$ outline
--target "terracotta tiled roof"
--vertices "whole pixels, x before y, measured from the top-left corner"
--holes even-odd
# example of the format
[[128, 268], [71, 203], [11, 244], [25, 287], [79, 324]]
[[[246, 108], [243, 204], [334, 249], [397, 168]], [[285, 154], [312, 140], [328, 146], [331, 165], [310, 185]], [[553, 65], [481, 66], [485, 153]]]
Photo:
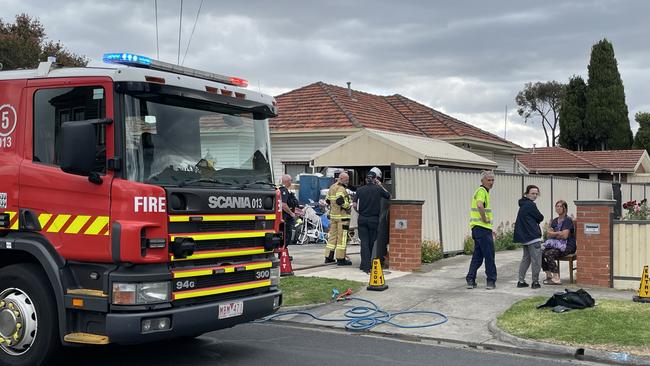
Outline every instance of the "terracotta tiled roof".
[[506, 140], [426, 106], [400, 95], [382, 96], [352, 90], [352, 97], [348, 96], [348, 88], [318, 82], [275, 97], [277, 99], [279, 116], [270, 120], [270, 128], [275, 131], [284, 131], [306, 129], [324, 129], [365, 128], [436, 138], [455, 138], [469, 137], [498, 142], [514, 147], [518, 146]]
[[620, 150], [598, 151], [573, 151], [560, 147], [547, 147], [541, 148], [529, 149], [530, 153], [527, 154], [517, 155], [517, 160], [532, 172], [536, 171], [549, 173], [554, 172], [560, 172], [570, 170], [588, 172], [633, 172], [639, 161], [643, 157], [644, 150]]
[[639, 149], [641, 150], [621, 150], [599, 151], [593, 151], [577, 152], [580, 156], [609, 171], [622, 172], [632, 172], [637, 165], [645, 150]]

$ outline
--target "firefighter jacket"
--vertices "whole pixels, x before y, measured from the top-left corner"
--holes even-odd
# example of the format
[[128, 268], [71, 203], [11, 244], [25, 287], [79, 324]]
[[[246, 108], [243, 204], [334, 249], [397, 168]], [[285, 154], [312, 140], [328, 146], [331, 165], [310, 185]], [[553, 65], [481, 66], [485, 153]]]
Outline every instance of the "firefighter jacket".
[[351, 202], [350, 197], [345, 186], [339, 182], [337, 182], [331, 186], [329, 190], [326, 198], [330, 205], [330, 218], [339, 220], [344, 219], [350, 219]]

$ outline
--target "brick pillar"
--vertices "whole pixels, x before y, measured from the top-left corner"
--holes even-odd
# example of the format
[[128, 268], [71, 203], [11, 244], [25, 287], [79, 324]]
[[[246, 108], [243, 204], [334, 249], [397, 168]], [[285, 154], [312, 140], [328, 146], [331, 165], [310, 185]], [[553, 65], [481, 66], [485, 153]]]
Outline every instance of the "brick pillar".
[[411, 271], [420, 269], [421, 265], [422, 223], [422, 206], [425, 201], [401, 200], [391, 200], [389, 212], [389, 247], [390, 269], [405, 271]]
[[576, 232], [577, 248], [576, 252], [577, 258], [577, 283], [581, 285], [591, 285], [605, 287], [612, 287], [612, 230], [613, 210], [616, 200], [578, 200], [574, 202], [577, 207], [577, 221]]

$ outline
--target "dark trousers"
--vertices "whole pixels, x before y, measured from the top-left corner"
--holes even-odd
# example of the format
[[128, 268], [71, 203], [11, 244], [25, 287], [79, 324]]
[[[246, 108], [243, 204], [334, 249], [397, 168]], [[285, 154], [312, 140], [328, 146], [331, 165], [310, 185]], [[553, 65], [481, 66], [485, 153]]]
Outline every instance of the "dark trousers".
[[284, 231], [284, 245], [285, 247], [289, 245], [291, 243], [292, 239], [293, 233], [295, 230], [295, 218], [294, 218], [290, 216], [284, 218], [285, 223], [284, 226], [285, 230]]
[[545, 248], [542, 253], [542, 269], [545, 271], [549, 271], [553, 273], [559, 273], [559, 268], [556, 261], [560, 258], [567, 254], [556, 248]]
[[359, 216], [358, 221], [358, 226], [359, 236], [361, 243], [361, 258], [360, 269], [369, 271], [371, 270], [372, 260], [372, 250], [377, 237], [377, 231], [379, 223], [379, 216], [368, 217], [364, 216]]
[[485, 271], [488, 283], [496, 283], [497, 273], [495, 262], [494, 242], [493, 241], [492, 231], [488, 229], [476, 226], [472, 228], [472, 237], [474, 241], [474, 250], [469, 269], [466, 279], [468, 283], [472, 283], [476, 281], [477, 270], [481, 267], [484, 259], [485, 261]]

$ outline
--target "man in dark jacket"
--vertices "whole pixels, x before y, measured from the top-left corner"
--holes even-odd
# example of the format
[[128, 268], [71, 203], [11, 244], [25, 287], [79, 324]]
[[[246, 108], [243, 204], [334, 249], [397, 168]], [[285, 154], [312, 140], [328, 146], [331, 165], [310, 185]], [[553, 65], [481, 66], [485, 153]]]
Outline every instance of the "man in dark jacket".
[[523, 248], [523, 255], [519, 270], [519, 277], [517, 287], [521, 288], [530, 286], [525, 281], [525, 275], [532, 262], [532, 288], [536, 289], [541, 287], [539, 283], [539, 275], [541, 267], [541, 239], [542, 235], [540, 227], [540, 223], [544, 220], [544, 216], [540, 212], [534, 202], [539, 194], [539, 187], [532, 185], [526, 187], [525, 195], [519, 201], [519, 209], [515, 224], [514, 237], [514, 241], [522, 244]]
[[390, 194], [382, 185], [375, 172], [371, 170], [368, 174], [366, 180], [366, 184], [358, 189], [355, 198], [356, 208], [359, 213], [358, 224], [359, 235], [361, 243], [361, 263], [359, 268], [366, 273], [370, 272], [372, 264], [372, 251], [376, 239], [379, 222], [381, 199], [383, 198], [390, 199]]

